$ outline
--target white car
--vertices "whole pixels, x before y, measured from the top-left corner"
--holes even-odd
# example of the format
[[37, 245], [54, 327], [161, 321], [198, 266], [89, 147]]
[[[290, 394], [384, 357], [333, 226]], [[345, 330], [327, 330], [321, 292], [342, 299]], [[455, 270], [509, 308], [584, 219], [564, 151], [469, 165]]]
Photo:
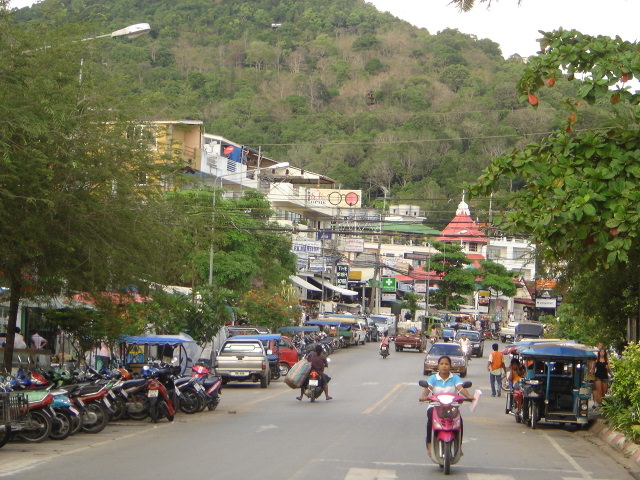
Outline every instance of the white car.
[[509, 341], [514, 341], [515, 337], [515, 332], [517, 325], [518, 327], [519, 322], [512, 321], [508, 323], [506, 327], [502, 327], [499, 332], [500, 339], [502, 343]]

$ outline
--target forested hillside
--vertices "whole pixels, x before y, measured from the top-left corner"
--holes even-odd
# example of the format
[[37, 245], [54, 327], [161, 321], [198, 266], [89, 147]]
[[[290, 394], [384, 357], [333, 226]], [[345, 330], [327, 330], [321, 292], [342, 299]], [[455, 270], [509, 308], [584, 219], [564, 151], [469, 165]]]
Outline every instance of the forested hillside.
[[[531, 109], [517, 98], [515, 87], [522, 69], [522, 58], [503, 59], [498, 44], [448, 29], [435, 35], [379, 11], [362, 0], [135, 0], [46, 0], [30, 9], [15, 11], [15, 21], [38, 29], [69, 24], [68, 31], [92, 37], [131, 24], [148, 21], [153, 29], [150, 35], [133, 40], [87, 42], [86, 75], [91, 75], [91, 68], [105, 68], [127, 80], [127, 96], [138, 105], [144, 119], [202, 119], [207, 131], [256, 148], [260, 146], [267, 156], [336, 178], [343, 188], [361, 188], [368, 206], [383, 197], [419, 204], [427, 211], [429, 224], [439, 226], [449, 222], [461, 195], [463, 182], [475, 180], [491, 158], [562, 124], [550, 101], [547, 108]], [[479, 202], [472, 214], [485, 216], [486, 205]]]

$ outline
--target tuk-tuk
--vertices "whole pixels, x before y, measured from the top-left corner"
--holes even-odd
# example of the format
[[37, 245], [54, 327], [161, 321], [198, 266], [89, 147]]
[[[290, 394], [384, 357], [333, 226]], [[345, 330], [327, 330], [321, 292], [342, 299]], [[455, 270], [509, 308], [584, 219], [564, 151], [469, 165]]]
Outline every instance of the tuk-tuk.
[[541, 342], [522, 347], [518, 354], [525, 369], [525, 378], [520, 381], [520, 385], [513, 387], [522, 389], [522, 404], [521, 419], [534, 429], [538, 422], [561, 424], [574, 424], [585, 428], [589, 422], [589, 400], [591, 396], [591, 382], [587, 380], [588, 362], [596, 358], [596, 354], [592, 348], [580, 344], [565, 342]]

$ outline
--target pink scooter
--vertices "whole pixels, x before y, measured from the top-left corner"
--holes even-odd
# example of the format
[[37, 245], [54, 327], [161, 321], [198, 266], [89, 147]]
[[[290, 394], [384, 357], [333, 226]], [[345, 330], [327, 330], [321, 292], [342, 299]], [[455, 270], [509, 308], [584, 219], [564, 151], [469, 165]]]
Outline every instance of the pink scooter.
[[[472, 401], [456, 393], [440, 393], [431, 395], [428, 398], [430, 406], [433, 410], [431, 439], [432, 443], [432, 450], [430, 454], [432, 461], [440, 466], [444, 470], [444, 474], [449, 475], [451, 465], [458, 463], [461, 456], [462, 428], [462, 420], [459, 409], [461, 402], [468, 401]], [[428, 389], [429, 385], [426, 380], [420, 380], [419, 385]], [[463, 383], [463, 388], [469, 388], [473, 384], [468, 381]]]

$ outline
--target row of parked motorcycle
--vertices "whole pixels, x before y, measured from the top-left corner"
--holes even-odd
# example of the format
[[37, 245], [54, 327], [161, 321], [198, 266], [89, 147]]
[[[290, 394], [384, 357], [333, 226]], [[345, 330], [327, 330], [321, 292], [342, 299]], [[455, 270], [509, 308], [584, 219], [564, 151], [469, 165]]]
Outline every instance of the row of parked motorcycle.
[[90, 368], [72, 373], [53, 369], [45, 372], [17, 370], [16, 376], [0, 377], [0, 448], [13, 439], [29, 442], [40, 442], [47, 438], [62, 440], [78, 432], [97, 433], [103, 430], [109, 422], [126, 419], [143, 420], [149, 418], [155, 423], [164, 418], [172, 422], [177, 410], [191, 415], [204, 409], [215, 410], [220, 400], [222, 381], [220, 377], [213, 375], [205, 365], [194, 365], [190, 376], [179, 376], [180, 367], [159, 363], [153, 363], [142, 367], [140, 378], [134, 378], [124, 367], [100, 372]]

